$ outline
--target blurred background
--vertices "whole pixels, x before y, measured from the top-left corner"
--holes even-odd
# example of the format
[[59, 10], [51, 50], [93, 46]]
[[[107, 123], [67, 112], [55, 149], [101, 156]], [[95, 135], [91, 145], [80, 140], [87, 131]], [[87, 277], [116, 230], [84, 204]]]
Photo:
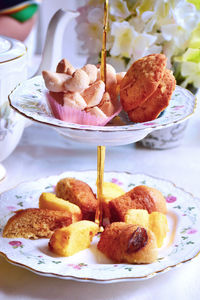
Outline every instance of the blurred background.
[[[46, 34], [49, 22], [52, 17], [58, 9], [63, 9], [74, 10], [83, 2], [80, 0], [71, 1], [61, 0], [43, 0], [39, 9], [37, 22], [32, 32], [25, 42], [26, 43], [30, 53], [30, 55], [37, 54], [38, 58], [37, 62], [39, 63], [40, 56], [42, 52], [44, 45]], [[65, 57], [70, 60], [71, 63], [76, 67], [83, 65], [85, 61], [85, 57], [83, 56], [77, 55], [77, 39], [75, 31], [75, 22], [73, 19], [66, 27], [64, 35], [63, 43], [62, 48], [63, 57]]]

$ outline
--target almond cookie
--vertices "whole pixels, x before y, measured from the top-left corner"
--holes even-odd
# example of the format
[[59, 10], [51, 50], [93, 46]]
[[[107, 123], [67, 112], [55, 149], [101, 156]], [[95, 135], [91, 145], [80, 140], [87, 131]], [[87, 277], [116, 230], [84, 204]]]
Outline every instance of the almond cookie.
[[164, 75], [155, 92], [141, 105], [135, 109], [131, 111], [128, 112], [129, 119], [133, 122], [145, 122], [150, 121], [156, 119], [163, 110], [168, 106], [173, 92], [175, 88], [176, 82], [176, 81], [173, 75], [170, 70], [166, 69], [164, 73]]
[[96, 66], [91, 64], [89, 64], [85, 65], [83, 68], [82, 66], [82, 70], [86, 72], [89, 77], [90, 80], [90, 84], [94, 83], [97, 79], [97, 74], [98, 70]]
[[65, 90], [64, 85], [66, 81], [71, 80], [72, 77], [71, 76], [64, 73], [59, 73], [43, 70], [45, 71], [42, 71], [43, 78], [45, 82], [45, 85], [48, 90], [52, 92], [64, 92]]
[[152, 54], [135, 61], [132, 65], [122, 80], [120, 86], [120, 97], [122, 105], [125, 111], [130, 111], [141, 105], [143, 103], [154, 93], [158, 86], [164, 74], [164, 71], [166, 67], [166, 62], [167, 58], [162, 54]]
[[90, 80], [89, 77], [86, 72], [81, 69], [77, 69], [70, 78], [65, 81], [64, 84], [65, 91], [76, 92], [82, 92], [87, 88], [88, 88]]
[[103, 81], [102, 80], [98, 80], [100, 81], [97, 81], [91, 85], [86, 89], [83, 91], [81, 95], [84, 99], [87, 104], [87, 107], [93, 107], [99, 104], [100, 103], [105, 91], [105, 85]]
[[69, 75], [72, 75], [75, 71], [75, 69], [68, 60], [64, 58], [64, 59], [61, 60], [58, 64], [56, 70], [57, 73], [65, 73]]

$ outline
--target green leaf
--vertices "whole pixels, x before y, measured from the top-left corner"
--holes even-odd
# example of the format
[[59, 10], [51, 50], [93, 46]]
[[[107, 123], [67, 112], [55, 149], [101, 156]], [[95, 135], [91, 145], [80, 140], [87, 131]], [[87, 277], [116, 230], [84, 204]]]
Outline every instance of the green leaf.
[[128, 57], [122, 57], [122, 58], [124, 62], [126, 68], [129, 63], [130, 61], [130, 58]]
[[193, 209], [195, 209], [195, 207], [188, 207], [188, 210], [191, 211]]
[[125, 270], [132, 271], [133, 268], [129, 267], [126, 267]]
[[175, 206], [173, 208], [181, 209], [181, 206], [179, 205]]
[[44, 261], [39, 260], [38, 263], [39, 264], [44, 264]]
[[194, 242], [190, 241], [189, 241], [185, 244], [194, 244]]
[[133, 186], [134, 188], [135, 184], [132, 183], [128, 185], [128, 187], [132, 187]]

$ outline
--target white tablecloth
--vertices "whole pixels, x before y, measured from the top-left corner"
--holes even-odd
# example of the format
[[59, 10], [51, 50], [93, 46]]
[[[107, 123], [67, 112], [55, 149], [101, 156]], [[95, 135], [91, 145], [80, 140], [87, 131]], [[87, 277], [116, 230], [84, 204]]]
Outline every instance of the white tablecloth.
[[[82, 299], [93, 300], [104, 299], [127, 300], [131, 299], [148, 300], [160, 299], [164, 300], [173, 299], [187, 300], [191, 299], [195, 300], [200, 299], [200, 256], [192, 261], [168, 272], [147, 280], [134, 282], [128, 282], [109, 284], [105, 284], [85, 283], [53, 278], [42, 277], [22, 268], [14, 266], [7, 262], [4, 258], [0, 257], [0, 299], [8, 300], [15, 299], [60, 299], [77, 300]], [[20, 143], [12, 155], [3, 163], [7, 171], [7, 176], [5, 180], [0, 183], [0, 193], [15, 186], [20, 182], [61, 173], [68, 170], [96, 170], [96, 148], [92, 146], [83, 145], [69, 141], [60, 136], [52, 129], [45, 126], [37, 125], [33, 125], [25, 129], [23, 136]], [[105, 167], [105, 171], [127, 171], [135, 173], [144, 173], [173, 181], [176, 185], [181, 187], [199, 197], [200, 153], [200, 121], [198, 110], [189, 122], [182, 145], [176, 148], [162, 151], [145, 149], [136, 144], [114, 147], [107, 147]]]

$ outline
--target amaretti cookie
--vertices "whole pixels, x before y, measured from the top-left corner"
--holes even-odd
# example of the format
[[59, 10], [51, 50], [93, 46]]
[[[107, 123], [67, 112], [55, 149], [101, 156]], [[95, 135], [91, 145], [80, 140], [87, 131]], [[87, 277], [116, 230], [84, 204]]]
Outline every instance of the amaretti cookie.
[[109, 258], [116, 262], [120, 263], [143, 264], [150, 263], [154, 262], [157, 258], [158, 253], [155, 236], [150, 230], [143, 227], [137, 225], [127, 224], [123, 222], [115, 222], [106, 226], [104, 231], [101, 235], [100, 239], [96, 247]]

